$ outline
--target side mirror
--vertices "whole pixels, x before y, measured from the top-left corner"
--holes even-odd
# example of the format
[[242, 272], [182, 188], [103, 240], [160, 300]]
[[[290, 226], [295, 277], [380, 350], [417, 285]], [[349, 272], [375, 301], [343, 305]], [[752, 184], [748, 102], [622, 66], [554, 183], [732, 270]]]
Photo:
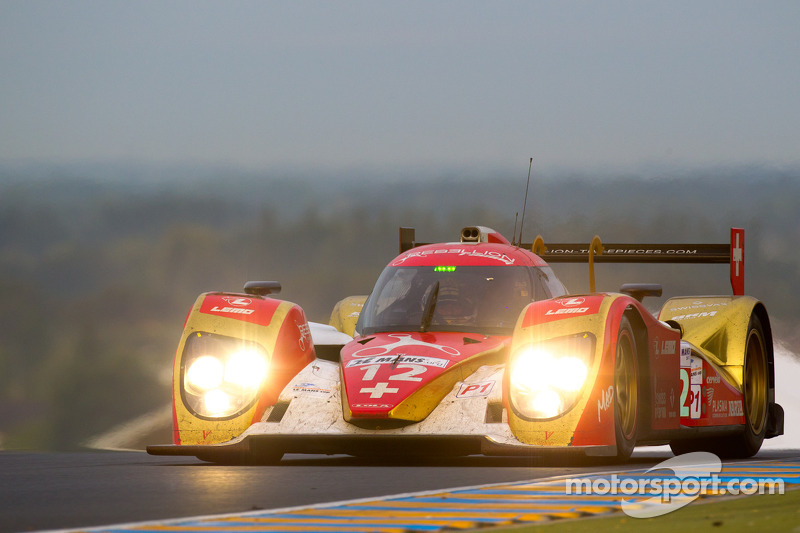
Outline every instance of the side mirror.
[[245, 283], [244, 290], [246, 294], [260, 296], [266, 296], [272, 294], [276, 294], [280, 292], [282, 287], [280, 283], [276, 281], [250, 281]]
[[628, 295], [641, 302], [645, 296], [661, 297], [663, 290], [661, 284], [643, 283], [626, 283], [621, 286], [620, 292]]

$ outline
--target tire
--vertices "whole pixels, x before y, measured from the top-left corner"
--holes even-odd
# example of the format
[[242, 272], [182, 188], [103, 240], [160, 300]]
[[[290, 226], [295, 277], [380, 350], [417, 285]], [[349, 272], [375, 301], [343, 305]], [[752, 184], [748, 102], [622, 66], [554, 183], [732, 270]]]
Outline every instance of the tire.
[[702, 443], [705, 439], [685, 439], [683, 440], [673, 440], [669, 442], [669, 446], [673, 454], [676, 456], [697, 451], [700, 451], [705, 449]]
[[743, 407], [745, 418], [745, 425], [744, 430], [737, 439], [732, 439], [727, 447], [731, 457], [751, 457], [758, 452], [765, 438], [768, 414], [768, 393], [769, 385], [767, 351], [763, 327], [759, 318], [754, 313], [751, 317], [747, 335], [743, 374]]
[[769, 384], [766, 340], [763, 327], [759, 318], [754, 313], [750, 319], [746, 337], [743, 374], [743, 408], [745, 419], [743, 431], [733, 436], [671, 441], [669, 446], [675, 455], [697, 451], [705, 451], [714, 453], [723, 458], [746, 458], [755, 455], [759, 450], [765, 437], [768, 418], [768, 392]]
[[639, 407], [639, 366], [635, 339], [632, 327], [628, 318], [623, 316], [618, 334], [614, 368], [614, 399], [616, 454], [617, 459], [624, 460], [630, 457], [635, 446], [638, 429]]

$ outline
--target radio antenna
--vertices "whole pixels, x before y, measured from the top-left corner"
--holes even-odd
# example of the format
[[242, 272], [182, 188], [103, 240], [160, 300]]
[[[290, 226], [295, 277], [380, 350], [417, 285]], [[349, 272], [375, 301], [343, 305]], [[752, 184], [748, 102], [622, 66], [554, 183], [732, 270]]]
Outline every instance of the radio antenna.
[[512, 235], [512, 246], [516, 245], [515, 241], [517, 233], [517, 226], [519, 217], [519, 213], [518, 211], [515, 215], [515, 220], [514, 229]]
[[532, 165], [532, 156], [529, 163], [529, 169], [524, 200], [521, 223], [520, 224], [519, 240], [518, 243], [520, 246], [522, 243], [522, 234], [524, 227], [524, 220], [527, 202], [528, 192], [530, 182], [530, 178]]

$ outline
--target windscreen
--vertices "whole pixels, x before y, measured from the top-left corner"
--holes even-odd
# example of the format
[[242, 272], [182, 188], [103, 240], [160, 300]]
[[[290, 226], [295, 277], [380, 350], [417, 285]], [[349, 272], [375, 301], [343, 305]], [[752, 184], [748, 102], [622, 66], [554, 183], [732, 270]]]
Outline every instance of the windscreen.
[[388, 331], [444, 331], [475, 332], [490, 335], [510, 334], [522, 309], [532, 301], [553, 296], [547, 280], [554, 278], [549, 270], [519, 266], [441, 266], [387, 267], [381, 275], [360, 316], [357, 330], [363, 335]]

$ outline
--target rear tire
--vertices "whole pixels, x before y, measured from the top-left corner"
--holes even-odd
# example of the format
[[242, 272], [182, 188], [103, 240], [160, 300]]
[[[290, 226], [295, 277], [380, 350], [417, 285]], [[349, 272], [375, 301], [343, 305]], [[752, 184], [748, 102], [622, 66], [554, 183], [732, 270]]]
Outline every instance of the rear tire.
[[754, 313], [750, 319], [746, 338], [743, 375], [743, 408], [745, 420], [743, 431], [733, 436], [671, 441], [669, 446], [675, 455], [698, 451], [706, 451], [714, 453], [723, 458], [745, 458], [753, 456], [759, 451], [766, 434], [768, 411], [768, 394], [769, 384], [766, 340], [763, 327], [759, 318]]
[[743, 375], [743, 407], [745, 418], [745, 427], [741, 435], [736, 439], [732, 439], [728, 446], [730, 457], [751, 457], [759, 451], [765, 437], [767, 425], [768, 411], [768, 393], [769, 385], [767, 351], [763, 327], [759, 318], [754, 313], [751, 317], [748, 328]]
[[632, 327], [628, 318], [623, 316], [618, 334], [614, 368], [614, 406], [615, 420], [616, 458], [622, 460], [629, 458], [635, 446], [638, 429], [638, 414], [639, 394], [638, 379], [639, 369], [635, 338]]

